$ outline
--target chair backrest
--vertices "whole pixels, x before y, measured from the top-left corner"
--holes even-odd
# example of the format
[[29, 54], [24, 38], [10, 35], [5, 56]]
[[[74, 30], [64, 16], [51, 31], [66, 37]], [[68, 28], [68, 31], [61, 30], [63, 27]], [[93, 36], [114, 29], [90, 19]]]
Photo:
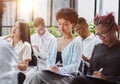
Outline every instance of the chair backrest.
[[37, 66], [37, 57], [34, 55], [32, 47], [31, 48], [32, 50], [31, 57], [32, 55], [31, 60], [28, 65], [31, 66]]
[[24, 81], [26, 77], [24, 73], [20, 72], [18, 74], [18, 84], [23, 84]]
[[88, 70], [88, 67], [86, 63], [85, 63], [82, 59], [79, 67], [79, 71], [83, 74], [86, 75]]
[[37, 66], [37, 57], [34, 55], [32, 55], [32, 58], [30, 62], [29, 61], [29, 66]]

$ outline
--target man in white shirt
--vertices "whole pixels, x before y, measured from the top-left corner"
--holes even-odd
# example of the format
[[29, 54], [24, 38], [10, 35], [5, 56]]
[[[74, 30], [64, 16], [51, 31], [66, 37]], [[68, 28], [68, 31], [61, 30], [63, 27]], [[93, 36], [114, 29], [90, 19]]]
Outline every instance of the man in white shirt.
[[[87, 22], [86, 21], [84, 18], [80, 17], [78, 20], [78, 24], [77, 24], [75, 29], [76, 31], [79, 35], [78, 38], [77, 36], [78, 41], [79, 39], [82, 45], [82, 61], [86, 63], [85, 64], [87, 64], [88, 68], [89, 66], [90, 60], [92, 53], [93, 50], [95, 45], [101, 42], [99, 38], [94, 35], [94, 34], [89, 31]], [[82, 67], [82, 71], [85, 75], [87, 71], [85, 71], [85, 69], [83, 68], [86, 68], [82, 66], [86, 66], [84, 64], [84, 63], [81, 65]]]
[[41, 17], [39, 17], [34, 20], [34, 25], [36, 32], [36, 33], [31, 36], [31, 41], [34, 53], [35, 54], [39, 57], [38, 62], [38, 70], [42, 70], [46, 68], [46, 64], [44, 63], [46, 63], [46, 59], [48, 54], [49, 46], [51, 42], [55, 37], [50, 33], [48, 31], [45, 27], [45, 23], [43, 18]]
[[1, 39], [0, 40], [0, 84], [18, 84], [18, 59], [16, 54], [13, 48], [11, 47], [13, 46], [11, 46], [5, 41]]

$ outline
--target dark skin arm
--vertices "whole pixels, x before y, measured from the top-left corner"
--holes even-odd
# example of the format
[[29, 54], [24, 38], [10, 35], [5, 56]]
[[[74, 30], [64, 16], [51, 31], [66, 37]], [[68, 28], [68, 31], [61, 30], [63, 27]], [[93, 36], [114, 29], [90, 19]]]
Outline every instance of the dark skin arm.
[[90, 58], [89, 60], [86, 56], [82, 55], [82, 59], [86, 62], [90, 63]]

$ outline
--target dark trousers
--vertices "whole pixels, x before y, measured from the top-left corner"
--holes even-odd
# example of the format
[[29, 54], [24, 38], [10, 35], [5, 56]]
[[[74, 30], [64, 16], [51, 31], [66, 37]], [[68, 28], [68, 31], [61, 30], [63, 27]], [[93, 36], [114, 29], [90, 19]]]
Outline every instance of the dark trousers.
[[23, 84], [24, 81], [26, 77], [25, 74], [24, 74], [20, 72], [18, 74], [18, 84]]
[[70, 84], [118, 84], [118, 83], [111, 81], [100, 79], [87, 76], [81, 76], [79, 77], [73, 78], [73, 79]]
[[29, 84], [69, 84], [72, 79], [74, 76], [66, 76], [60, 75], [56, 73], [46, 70], [43, 70], [43, 71], [36, 73], [36, 76], [35, 74]]

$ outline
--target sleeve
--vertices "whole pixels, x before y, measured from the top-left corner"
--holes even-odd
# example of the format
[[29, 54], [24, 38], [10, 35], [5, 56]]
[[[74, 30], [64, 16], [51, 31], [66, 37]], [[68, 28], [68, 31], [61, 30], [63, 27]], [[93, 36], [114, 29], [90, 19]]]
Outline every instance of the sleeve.
[[49, 52], [51, 52], [48, 50], [51, 50], [52, 45], [53, 47], [53, 42], [54, 38], [49, 38], [48, 41], [49, 39], [48, 43], [49, 42], [48, 46], [47, 51], [45, 51], [41, 49], [39, 53], [38, 52], [38, 56], [40, 56], [40, 58], [46, 60]]
[[88, 68], [87, 75], [92, 75], [94, 71], [93, 69], [94, 63], [93, 59], [96, 46], [95, 46], [93, 50], [91, 59], [89, 60], [91, 60], [90, 63], [90, 67]]
[[120, 76], [106, 76], [107, 79], [110, 80], [118, 82], [120, 82]]
[[35, 34], [34, 33], [31, 37], [31, 41], [32, 47], [34, 45], [38, 45], [37, 41], [38, 39], [37, 40], [37, 35]]
[[0, 39], [3, 39], [7, 36], [0, 36]]
[[56, 48], [54, 48], [57, 41], [56, 40], [52, 40], [50, 44], [49, 51], [48, 49], [48, 54], [46, 62], [47, 69], [49, 69], [50, 66], [53, 66], [52, 63], [53, 60], [57, 60], [56, 59], [54, 56], [56, 50], [54, 49]]
[[48, 53], [44, 51], [41, 50], [38, 54], [38, 56], [42, 59], [46, 60], [46, 59], [48, 55]]
[[32, 53], [31, 49], [31, 45], [29, 43], [25, 42], [24, 44], [25, 46], [23, 50], [24, 50], [23, 53], [23, 60], [25, 60], [30, 59], [31, 61], [31, 51]]
[[0, 43], [0, 48], [1, 46], [0, 51], [0, 67], [3, 67], [1, 68], [0, 69], [0, 84], [17, 84], [17, 80], [18, 68], [18, 59], [16, 54], [13, 48], [11, 48], [13, 47], [6, 43], [5, 42], [1, 44], [1, 41]]
[[34, 54], [35, 55], [39, 58], [45, 60], [46, 60], [46, 59], [48, 55], [48, 53], [42, 50], [41, 49], [39, 53], [36, 48], [32, 47]]

